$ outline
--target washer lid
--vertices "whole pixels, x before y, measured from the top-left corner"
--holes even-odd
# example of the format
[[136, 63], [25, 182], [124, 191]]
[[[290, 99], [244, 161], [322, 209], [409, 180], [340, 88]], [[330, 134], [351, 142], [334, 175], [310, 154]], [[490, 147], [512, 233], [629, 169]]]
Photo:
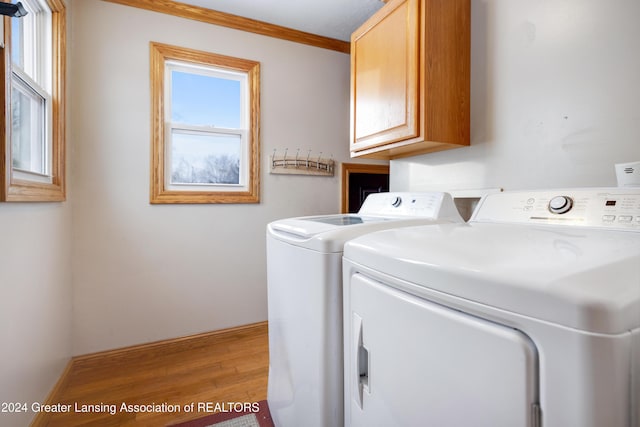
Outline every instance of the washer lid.
[[276, 221], [267, 225], [267, 236], [295, 245], [325, 253], [342, 252], [345, 242], [364, 234], [395, 227], [413, 226], [444, 222], [449, 220], [438, 220], [427, 218], [408, 218], [365, 217], [363, 216], [347, 214], [343, 215], [331, 215], [319, 217], [302, 217]]
[[344, 255], [346, 259], [402, 280], [441, 292], [501, 309], [582, 330], [600, 333], [616, 334], [640, 327], [640, 233], [596, 230], [574, 227], [552, 227], [481, 223], [443, 224], [426, 227], [413, 227], [383, 231], [360, 237], [346, 244]]
[[338, 227], [350, 226], [360, 224], [380, 222], [384, 221], [388, 221], [392, 218], [376, 217], [369, 217], [352, 214], [343, 214], [338, 215], [332, 215], [311, 217], [295, 218], [287, 220], [283, 220], [276, 222], [271, 225], [272, 229], [288, 233], [306, 239], [314, 236], [318, 234], [334, 230]]
[[368, 196], [358, 214], [344, 214], [317, 216], [299, 217], [281, 220], [270, 223], [267, 227], [267, 235], [282, 241], [325, 253], [342, 252], [345, 242], [363, 234], [394, 227], [444, 222], [463, 222], [450, 195], [442, 192], [427, 192], [421, 193], [399, 192], [375, 193]]

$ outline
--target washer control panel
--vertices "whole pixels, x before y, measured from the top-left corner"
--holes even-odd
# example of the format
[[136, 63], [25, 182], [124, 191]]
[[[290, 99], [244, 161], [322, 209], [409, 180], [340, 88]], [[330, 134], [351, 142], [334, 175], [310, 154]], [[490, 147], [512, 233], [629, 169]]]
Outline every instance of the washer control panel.
[[440, 192], [390, 192], [386, 193], [371, 193], [366, 199], [358, 213], [360, 215], [371, 215], [397, 217], [413, 217], [428, 218], [459, 217], [458, 213], [452, 198], [448, 193]]
[[613, 229], [635, 230], [640, 231], [640, 188], [595, 188], [593, 189], [570, 189], [497, 193], [487, 196], [481, 203], [471, 220], [477, 222], [533, 223], [583, 226]]

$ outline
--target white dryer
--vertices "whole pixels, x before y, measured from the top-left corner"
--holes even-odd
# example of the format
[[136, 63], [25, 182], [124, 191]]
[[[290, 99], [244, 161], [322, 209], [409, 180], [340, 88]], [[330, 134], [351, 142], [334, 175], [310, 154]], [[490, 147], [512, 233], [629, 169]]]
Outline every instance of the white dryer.
[[447, 224], [382, 231], [354, 239], [344, 246], [345, 424], [349, 426], [600, 427], [640, 427], [640, 190], [614, 188], [515, 192], [489, 195], [482, 201], [468, 224]]
[[450, 195], [440, 192], [426, 193], [381, 193], [369, 195], [358, 214], [344, 214], [286, 219], [270, 223], [267, 228], [267, 252], [269, 353], [268, 404], [276, 427], [334, 427], [343, 425], [342, 275], [342, 256], [344, 243], [348, 240], [373, 231], [412, 225], [446, 222], [463, 222]]

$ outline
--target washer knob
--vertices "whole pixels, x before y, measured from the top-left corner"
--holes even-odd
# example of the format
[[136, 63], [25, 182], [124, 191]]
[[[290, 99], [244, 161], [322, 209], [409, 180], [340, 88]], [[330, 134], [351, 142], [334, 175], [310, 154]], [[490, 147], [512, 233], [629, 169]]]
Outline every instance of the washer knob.
[[556, 214], [563, 214], [571, 210], [573, 206], [573, 201], [570, 197], [566, 196], [556, 196], [551, 199], [548, 205], [549, 211]]
[[397, 196], [394, 200], [393, 199], [392, 206], [397, 208], [398, 207], [402, 204], [402, 201], [401, 197]]

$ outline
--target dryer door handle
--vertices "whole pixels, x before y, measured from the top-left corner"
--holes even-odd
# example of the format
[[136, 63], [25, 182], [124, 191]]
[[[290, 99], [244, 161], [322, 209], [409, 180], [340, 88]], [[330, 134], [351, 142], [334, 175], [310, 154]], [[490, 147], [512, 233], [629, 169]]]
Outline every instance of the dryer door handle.
[[370, 357], [368, 349], [364, 346], [363, 339], [363, 323], [362, 319], [355, 311], [353, 314], [353, 344], [352, 348], [353, 362], [352, 369], [354, 382], [352, 386], [353, 394], [353, 398], [361, 409], [363, 408], [363, 395], [364, 391], [370, 392], [370, 382], [369, 373]]

